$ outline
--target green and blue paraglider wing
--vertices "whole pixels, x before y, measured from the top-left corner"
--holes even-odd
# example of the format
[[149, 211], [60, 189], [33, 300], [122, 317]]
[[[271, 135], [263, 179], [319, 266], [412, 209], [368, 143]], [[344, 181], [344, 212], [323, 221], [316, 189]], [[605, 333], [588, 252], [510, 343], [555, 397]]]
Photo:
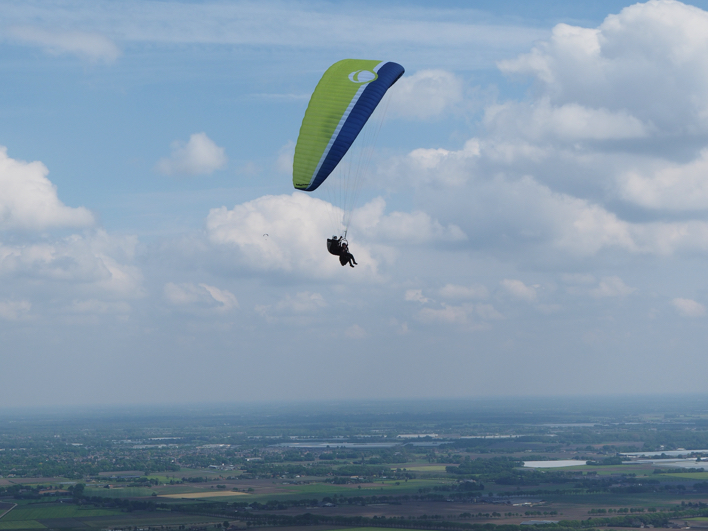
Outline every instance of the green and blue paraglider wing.
[[293, 184], [295, 188], [306, 191], [314, 191], [326, 179], [345, 155], [388, 89], [404, 74], [404, 68], [397, 63], [366, 60], [346, 59], [336, 63], [327, 70], [318, 84], [311, 98], [303, 120], [295, 150], [293, 168]]

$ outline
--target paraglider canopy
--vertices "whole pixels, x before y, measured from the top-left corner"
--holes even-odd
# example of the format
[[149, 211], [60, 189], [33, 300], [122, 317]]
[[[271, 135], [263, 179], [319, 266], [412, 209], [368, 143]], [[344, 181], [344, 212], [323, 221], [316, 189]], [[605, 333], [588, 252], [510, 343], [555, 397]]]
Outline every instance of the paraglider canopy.
[[296, 189], [310, 192], [316, 190], [333, 171], [347, 152], [387, 91], [404, 74], [404, 68], [397, 63], [372, 60], [346, 59], [334, 64], [326, 71], [312, 95], [303, 120], [295, 150], [293, 168], [293, 184]]

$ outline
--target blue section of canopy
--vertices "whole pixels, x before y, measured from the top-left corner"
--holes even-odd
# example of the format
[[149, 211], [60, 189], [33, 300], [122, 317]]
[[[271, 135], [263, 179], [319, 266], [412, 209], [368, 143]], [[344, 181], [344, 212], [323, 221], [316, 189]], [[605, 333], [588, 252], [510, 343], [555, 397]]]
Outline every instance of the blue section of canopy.
[[344, 156], [389, 88], [402, 76], [405, 71], [401, 65], [393, 62], [386, 62], [377, 72], [377, 79], [368, 84], [347, 118], [317, 174], [310, 185], [305, 191], [312, 191], [318, 188], [334, 169]]

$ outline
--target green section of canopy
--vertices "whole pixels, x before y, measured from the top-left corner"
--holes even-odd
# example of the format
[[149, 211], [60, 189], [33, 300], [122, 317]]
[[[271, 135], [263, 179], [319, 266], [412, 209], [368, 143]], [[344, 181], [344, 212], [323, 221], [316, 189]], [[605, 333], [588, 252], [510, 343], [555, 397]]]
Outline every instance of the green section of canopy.
[[318, 84], [309, 102], [301, 127], [295, 150], [293, 168], [293, 183], [295, 188], [303, 189], [308, 187], [315, 171], [338, 125], [356, 94], [366, 84], [349, 78], [350, 74], [363, 70], [371, 71], [381, 62], [377, 60], [366, 60], [346, 59], [336, 63], [327, 70]]

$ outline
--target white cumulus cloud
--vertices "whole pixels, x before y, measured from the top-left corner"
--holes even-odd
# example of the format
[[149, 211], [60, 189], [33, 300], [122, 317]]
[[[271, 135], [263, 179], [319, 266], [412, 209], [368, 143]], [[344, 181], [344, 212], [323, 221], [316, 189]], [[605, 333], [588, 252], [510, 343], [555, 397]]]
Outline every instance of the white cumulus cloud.
[[617, 275], [612, 277], [605, 277], [601, 279], [597, 287], [589, 292], [595, 297], [601, 298], [604, 297], [620, 297], [628, 295], [636, 291], [636, 288], [628, 287]]
[[404, 300], [414, 302], [426, 303], [429, 299], [423, 296], [422, 289], [410, 289], [405, 292], [404, 296]]
[[466, 236], [457, 225], [443, 225], [421, 211], [411, 213], [397, 212], [386, 214], [384, 200], [377, 197], [354, 212], [351, 234], [357, 240], [350, 240], [350, 248], [359, 265], [343, 277], [338, 260], [326, 252], [326, 241], [338, 228], [343, 213], [340, 209], [325, 201], [304, 193], [296, 192], [291, 195], [266, 196], [235, 206], [232, 210], [225, 207], [211, 209], [206, 221], [207, 235], [212, 244], [232, 250], [241, 264], [251, 269], [292, 272], [314, 277], [358, 278], [377, 276], [380, 263], [395, 260], [393, 251], [397, 246], [415, 244], [419, 245], [464, 240]]
[[[207, 235], [212, 244], [233, 250], [235, 257], [242, 265], [255, 270], [264, 270], [294, 272], [313, 277], [330, 277], [340, 273], [341, 266], [336, 258], [328, 254], [326, 247], [326, 239], [331, 236], [333, 216], [341, 220], [341, 213], [330, 204], [306, 194], [296, 192], [291, 195], [265, 196], [236, 206], [232, 209], [222, 207], [211, 210], [206, 221]], [[360, 265], [348, 272], [348, 278], [366, 276], [376, 273], [377, 264], [364, 245], [351, 248]]]
[[496, 310], [492, 305], [486, 304], [468, 304], [454, 305], [443, 303], [438, 307], [430, 307], [422, 308], [417, 314], [417, 319], [425, 324], [441, 323], [453, 325], [460, 325], [464, 328], [470, 330], [477, 330], [489, 328], [487, 321], [503, 319], [503, 315]]
[[65, 227], [87, 227], [94, 224], [93, 215], [84, 207], [73, 208], [65, 205], [58, 199], [56, 187], [46, 178], [49, 172], [45, 165], [40, 162], [27, 162], [13, 159], [8, 156], [6, 147], [0, 146], [0, 229], [41, 230]]
[[499, 62], [499, 67], [506, 73], [530, 75], [537, 81], [538, 87], [553, 105], [575, 104], [594, 109], [603, 109], [633, 117], [643, 124], [650, 124], [662, 134], [708, 130], [708, 45], [708, 13], [698, 8], [673, 0], [653, 0], [628, 6], [618, 14], [608, 16], [598, 28], [584, 28], [562, 24], [555, 26], [550, 40], [537, 44], [532, 51], [513, 60]]
[[479, 317], [483, 319], [489, 320], [504, 319], [504, 316], [490, 304], [476, 304], [476, 311]]
[[469, 315], [474, 312], [474, 305], [464, 305], [458, 306], [443, 304], [441, 308], [424, 308], [419, 311], [418, 318], [424, 323], [441, 322], [451, 324], [464, 324], [468, 322]]
[[671, 302], [680, 315], [687, 317], [703, 317], [706, 313], [706, 307], [702, 304], [692, 299], [680, 298], [674, 298]]
[[56, 289], [61, 285], [71, 286], [72, 292], [120, 298], [142, 297], [144, 293], [142, 286], [143, 277], [140, 269], [133, 264], [137, 239], [131, 236], [119, 237], [113, 236], [102, 230], [98, 230], [82, 235], [73, 235], [53, 241], [29, 244], [8, 244], [0, 243], [0, 279], [19, 281], [43, 282], [47, 285], [54, 284]]
[[458, 241], [467, 239], [464, 233], [457, 225], [451, 224], [445, 227], [425, 212], [417, 211], [409, 213], [403, 212], [393, 212], [389, 214], [384, 214], [386, 205], [384, 199], [379, 196], [354, 212], [353, 219], [357, 229], [370, 238], [380, 241], [392, 241], [402, 243], [412, 243], [421, 244], [436, 241]]
[[388, 113], [393, 116], [398, 116], [406, 118], [429, 119], [437, 117], [454, 108], [463, 101], [463, 83], [455, 74], [442, 70], [424, 70], [403, 77], [390, 89]]
[[611, 111], [605, 108], [591, 108], [575, 103], [568, 103], [558, 106], [551, 105], [549, 99], [545, 98], [530, 104], [516, 103], [507, 103], [490, 107], [486, 110], [485, 121], [488, 128], [502, 132], [513, 130], [520, 136], [535, 141], [551, 139], [557, 142], [571, 142], [579, 140], [605, 140], [646, 137], [648, 133], [648, 127], [625, 110]]
[[[559, 191], [528, 174], [515, 175], [516, 166], [521, 167], [526, 163], [546, 171], [559, 159], [580, 171], [585, 171], [589, 157], [582, 156], [570, 163], [559, 155], [548, 151], [542, 156], [546, 165], [536, 166], [538, 151], [530, 150], [513, 156], [513, 162], [500, 153], [496, 141], [474, 141], [477, 151], [471, 157], [468, 145], [459, 151], [433, 150], [415, 150], [426, 153], [425, 157], [409, 157], [406, 164], [395, 163], [391, 171], [412, 178], [414, 183], [449, 185], [455, 194], [443, 189], [445, 195], [437, 207], [440, 213], [449, 217], [452, 211], [459, 225], [450, 224], [447, 234], [431, 222], [428, 230], [451, 240], [455, 238], [451, 231], [459, 228], [460, 239], [496, 245], [500, 242], [530, 242], [537, 246], [548, 246], [572, 256], [593, 256], [608, 248], [639, 254], [669, 255], [682, 252], [708, 251], [708, 224], [704, 220], [631, 222], [627, 220], [598, 202]], [[605, 171], [605, 166], [598, 162], [598, 171]], [[426, 195], [431, 193], [431, 188], [425, 188]]]
[[191, 134], [188, 142], [176, 141], [171, 144], [172, 152], [168, 158], [161, 159], [157, 164], [156, 169], [161, 173], [168, 175], [184, 174], [191, 175], [201, 175], [210, 174], [226, 165], [228, 159], [223, 148], [216, 145], [204, 132]]
[[645, 207], [655, 209], [686, 210], [700, 210], [708, 208], [708, 149], [703, 149], [697, 158], [687, 163], [682, 164], [665, 161], [655, 161], [647, 171], [640, 169], [629, 170], [620, 176], [619, 180], [622, 198]]
[[510, 294], [516, 298], [529, 301], [535, 300], [537, 295], [535, 287], [527, 286], [521, 281], [516, 279], [503, 279], [500, 283], [503, 288]]
[[231, 292], [224, 290], [202, 283], [198, 284], [186, 283], [178, 284], [170, 282], [163, 287], [165, 297], [170, 303], [180, 306], [192, 306], [199, 307], [221, 311], [227, 311], [235, 308], [239, 306], [237, 299]]
[[14, 321], [22, 318], [28, 315], [32, 306], [30, 301], [26, 300], [5, 300], [0, 302], [0, 318], [7, 320]]
[[298, 313], [312, 312], [324, 307], [327, 305], [323, 297], [320, 293], [306, 292], [299, 292], [294, 296], [287, 295], [275, 305], [276, 310]]
[[453, 187], [459, 187], [467, 183], [471, 177], [471, 171], [474, 167], [474, 163], [480, 156], [480, 142], [476, 139], [469, 139], [461, 150], [454, 151], [442, 148], [418, 148], [412, 151], [405, 157], [396, 159], [390, 162], [385, 174], [390, 181], [392, 175], [398, 175], [401, 183], [406, 187], [412, 185], [441, 185]]

